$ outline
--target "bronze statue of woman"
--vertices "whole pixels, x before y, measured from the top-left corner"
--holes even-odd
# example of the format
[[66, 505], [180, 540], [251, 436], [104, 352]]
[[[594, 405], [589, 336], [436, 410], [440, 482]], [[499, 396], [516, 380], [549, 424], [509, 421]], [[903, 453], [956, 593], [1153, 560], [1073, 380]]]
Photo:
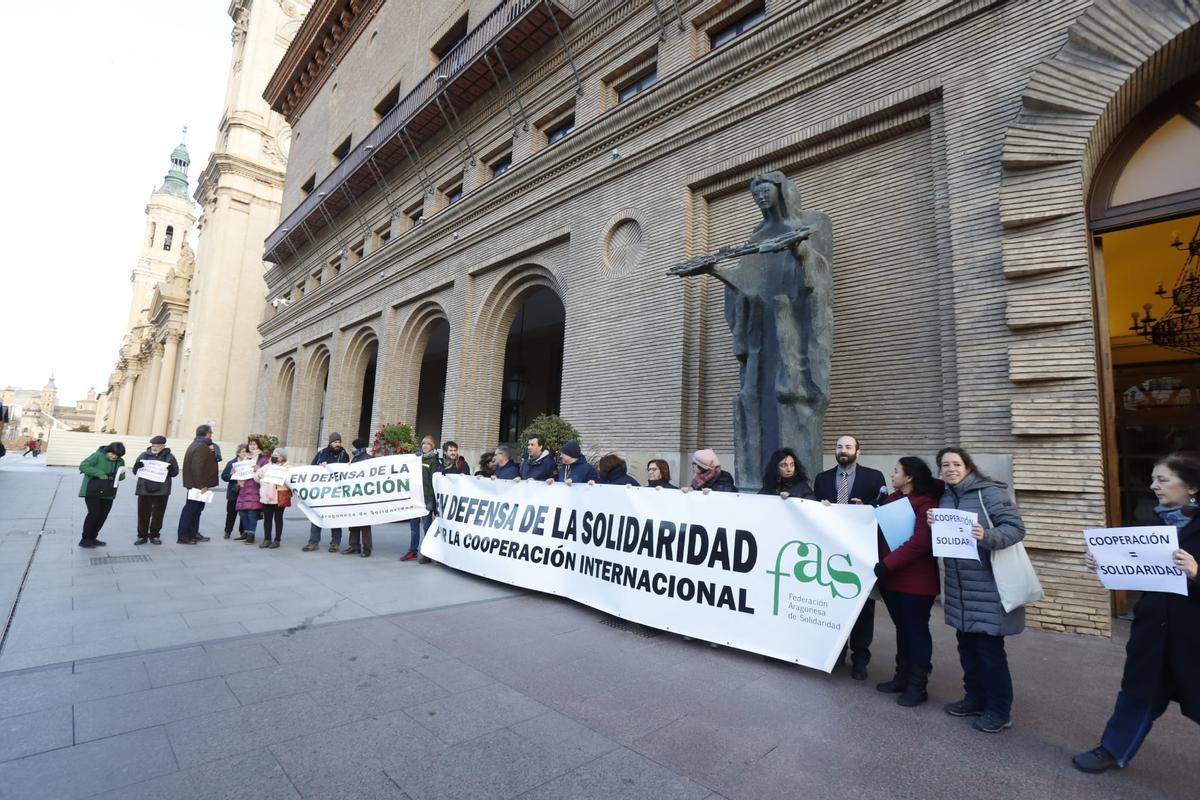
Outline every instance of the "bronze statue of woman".
[[[740, 363], [740, 389], [735, 399], [734, 412], [738, 486], [750, 489], [759, 488], [767, 454], [784, 445], [797, 449], [810, 476], [822, 469], [822, 436], [824, 415], [829, 401], [829, 376], [833, 340], [832, 227], [828, 214], [803, 210], [797, 186], [781, 172], [769, 172], [755, 178], [749, 188], [764, 217], [746, 244], [681, 264], [670, 271], [675, 275], [711, 274], [726, 284], [725, 315], [732, 334], [734, 355]], [[736, 261], [721, 263], [730, 256], [738, 256]]]

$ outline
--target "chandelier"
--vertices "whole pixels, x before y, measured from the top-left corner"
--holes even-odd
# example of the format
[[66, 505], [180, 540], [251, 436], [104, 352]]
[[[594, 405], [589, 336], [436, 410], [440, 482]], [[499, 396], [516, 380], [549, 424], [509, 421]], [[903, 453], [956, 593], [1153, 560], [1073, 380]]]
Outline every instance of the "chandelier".
[[1189, 242], [1183, 243], [1176, 235], [1170, 246], [1188, 255], [1171, 292], [1166, 291], [1160, 281], [1154, 294], [1161, 298], [1169, 298], [1172, 304], [1158, 320], [1151, 315], [1152, 303], [1143, 303], [1143, 313], [1131, 312], [1132, 322], [1129, 330], [1148, 339], [1155, 345], [1200, 355], [1200, 223]]

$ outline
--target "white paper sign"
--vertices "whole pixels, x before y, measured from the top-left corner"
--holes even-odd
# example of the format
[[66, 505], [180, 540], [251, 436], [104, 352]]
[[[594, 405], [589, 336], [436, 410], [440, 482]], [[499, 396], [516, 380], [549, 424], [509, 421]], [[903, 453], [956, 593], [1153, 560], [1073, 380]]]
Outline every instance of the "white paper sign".
[[898, 500], [876, 507], [875, 512], [877, 522], [891, 551], [895, 552], [915, 534], [916, 516], [911, 503], [907, 497], [902, 496]]
[[166, 481], [168, 477], [169, 466], [168, 462], [156, 460], [142, 460], [136, 476], [144, 480], [155, 483], [162, 483]]
[[933, 545], [933, 553], [934, 557], [967, 559], [979, 561], [978, 542], [971, 534], [971, 529], [978, 519], [975, 513], [952, 509], [938, 508], [933, 510], [933, 524], [931, 530]]
[[351, 464], [331, 464], [294, 467], [288, 471], [288, 483], [294, 502], [312, 523], [322, 528], [372, 525], [411, 519], [426, 515], [420, 457], [413, 455], [395, 455], [362, 460]]
[[1173, 564], [1172, 554], [1179, 546], [1176, 526], [1150, 526], [1145, 527], [1090, 529], [1084, 531], [1085, 542], [1098, 564], [1097, 574], [1104, 586], [1111, 590], [1156, 591], [1188, 595], [1186, 574]]
[[287, 485], [289, 471], [287, 467], [271, 464], [264, 467], [262, 482], [277, 485]]
[[234, 464], [232, 472], [232, 479], [238, 481], [254, 479], [256, 468], [256, 460], [246, 459], [237, 461]]
[[114, 472], [114, 476], [113, 483], [114, 487], [118, 485], [119, 481], [126, 475], [126, 471], [124, 466], [118, 466]]
[[775, 497], [714, 492], [707, 495], [636, 487], [482, 480], [467, 476], [434, 474], [434, 486], [439, 515], [421, 546], [421, 553], [451, 567], [515, 585], [560, 595], [621, 618], [828, 671], [833, 667], [872, 588], [878, 550], [875, 518], [870, 506], [843, 505], [827, 507], [818, 502], [798, 499], [782, 503]]
[[213, 494], [211, 490], [201, 492], [203, 491], [193, 488], [188, 490], [187, 497], [188, 500], [197, 500], [206, 503], [210, 502], [213, 498]]

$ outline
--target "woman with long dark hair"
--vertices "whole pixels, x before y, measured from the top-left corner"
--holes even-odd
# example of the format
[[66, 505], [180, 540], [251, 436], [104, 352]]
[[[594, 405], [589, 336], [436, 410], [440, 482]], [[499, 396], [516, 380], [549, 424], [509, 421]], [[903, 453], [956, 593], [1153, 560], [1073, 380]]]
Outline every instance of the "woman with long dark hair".
[[[977, 540], [979, 560], [944, 558], [945, 579], [944, 594], [945, 619], [956, 631], [965, 692], [963, 699], [943, 706], [947, 714], [958, 717], [977, 717], [972, 727], [982, 732], [999, 733], [1011, 726], [1012, 682], [1005, 647], [1005, 637], [1019, 633], [1024, 629], [1025, 617], [1023, 606], [1006, 612], [1000, 597], [991, 562], [991, 554], [1020, 542], [1026, 533], [1023, 520], [1005, 485], [982, 474], [969, 454], [960, 447], [945, 447], [938, 454], [937, 459], [945, 489], [937, 506], [975, 513], [978, 521], [972, 526], [971, 536]], [[927, 522], [932, 523], [933, 508], [927, 512]]]
[[[1159, 503], [1155, 510], [1163, 523], [1178, 529], [1178, 548], [1172, 553], [1172, 564], [1186, 575], [1187, 596], [1164, 592], [1145, 592], [1135, 607], [1123, 678], [1114, 709], [1096, 749], [1074, 756], [1073, 766], [1084, 772], [1102, 772], [1114, 767], [1124, 768], [1138, 751], [1155, 720], [1165, 712], [1172, 700], [1178, 702], [1184, 715], [1200, 724], [1200, 579], [1197, 566], [1200, 553], [1200, 453], [1174, 453], [1155, 463], [1150, 486]], [[1090, 551], [1086, 556], [1089, 569], [1096, 571], [1097, 564]]]
[[813, 499], [813, 490], [803, 465], [793, 448], [786, 447], [775, 451], [767, 461], [761, 488], [759, 494], [767, 495], [774, 494], [786, 499], [790, 497], [805, 499]]
[[929, 626], [932, 605], [939, 591], [939, 573], [937, 561], [932, 554], [932, 537], [927, 515], [937, 504], [943, 492], [943, 484], [934, 478], [928, 465], [919, 457], [905, 456], [895, 465], [891, 477], [893, 491], [881, 502], [881, 506], [894, 502], [909, 502], [915, 515], [913, 536], [892, 551], [885, 540], [881, 545], [882, 558], [874, 569], [885, 605], [896, 629], [896, 669], [893, 679], [876, 685], [880, 692], [899, 694], [896, 703], [909, 708], [927, 701], [926, 687], [932, 666], [932, 639]]

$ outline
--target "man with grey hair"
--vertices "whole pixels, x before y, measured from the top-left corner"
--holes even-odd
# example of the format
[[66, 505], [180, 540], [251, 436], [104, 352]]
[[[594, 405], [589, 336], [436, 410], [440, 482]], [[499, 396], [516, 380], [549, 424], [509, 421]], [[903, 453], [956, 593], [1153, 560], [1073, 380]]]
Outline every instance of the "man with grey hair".
[[520, 479], [520, 470], [517, 464], [512, 461], [510, 449], [504, 445], [500, 445], [495, 448], [495, 459], [497, 467], [491, 479]]
[[[194, 489], [201, 493], [207, 492], [219, 485], [219, 476], [218, 463], [212, 442], [213, 432], [212, 425], [202, 424], [197, 427], [195, 438], [186, 450], [182, 470], [182, 484], [188, 490]], [[188, 499], [180, 513], [177, 535], [177, 544], [193, 544], [209, 541], [209, 537], [204, 536], [199, 533], [200, 516], [206, 505], [205, 501]]]

